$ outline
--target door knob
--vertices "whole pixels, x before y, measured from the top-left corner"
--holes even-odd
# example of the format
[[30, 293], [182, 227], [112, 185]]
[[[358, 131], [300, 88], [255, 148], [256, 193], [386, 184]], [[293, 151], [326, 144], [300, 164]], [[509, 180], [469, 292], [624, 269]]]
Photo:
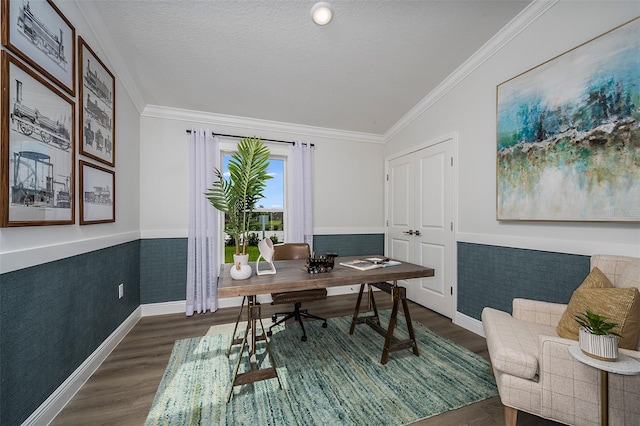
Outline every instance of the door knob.
[[422, 233], [418, 230], [417, 230], [414, 232], [416, 236], [420, 236], [421, 234]]
[[414, 231], [412, 230], [408, 230], [410, 231], [406, 231], [402, 232], [405, 234], [412, 235], [414, 234]]

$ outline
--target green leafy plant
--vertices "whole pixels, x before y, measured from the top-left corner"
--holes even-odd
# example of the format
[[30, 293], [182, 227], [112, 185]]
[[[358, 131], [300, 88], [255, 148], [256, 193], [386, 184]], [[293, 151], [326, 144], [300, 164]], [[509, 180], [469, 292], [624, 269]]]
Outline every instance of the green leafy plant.
[[611, 330], [619, 324], [606, 321], [608, 318], [594, 313], [587, 309], [586, 313], [575, 316], [575, 320], [590, 333], [596, 335], [611, 335], [621, 337], [618, 333]]
[[230, 177], [226, 180], [220, 170], [216, 169], [215, 174], [217, 179], [205, 195], [211, 204], [218, 210], [228, 215], [228, 220], [225, 226], [225, 231], [235, 239], [236, 255], [247, 255], [248, 231], [252, 215], [258, 200], [264, 197], [263, 192], [266, 186], [266, 180], [273, 178], [266, 172], [269, 164], [270, 151], [259, 138], [243, 138], [238, 144], [237, 151], [233, 153], [228, 164]]

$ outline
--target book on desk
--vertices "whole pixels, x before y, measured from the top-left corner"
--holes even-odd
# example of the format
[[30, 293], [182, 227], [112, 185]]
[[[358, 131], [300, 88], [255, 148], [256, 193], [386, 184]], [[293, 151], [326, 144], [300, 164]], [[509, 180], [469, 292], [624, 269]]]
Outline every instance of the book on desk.
[[362, 271], [399, 265], [401, 264], [401, 262], [384, 258], [364, 258], [362, 259], [358, 259], [346, 262], [341, 262], [340, 265], [348, 267]]

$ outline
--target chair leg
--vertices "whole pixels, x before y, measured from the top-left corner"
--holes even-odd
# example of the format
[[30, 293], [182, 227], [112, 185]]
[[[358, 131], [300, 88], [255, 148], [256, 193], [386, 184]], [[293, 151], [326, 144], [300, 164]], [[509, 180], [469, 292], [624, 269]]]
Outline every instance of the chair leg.
[[297, 320], [301, 327], [303, 334], [301, 338], [301, 341], [307, 341], [306, 331], [303, 322], [302, 317], [305, 315], [300, 311], [299, 306], [300, 308], [300, 303], [296, 303], [295, 308], [295, 319]]
[[270, 337], [272, 334], [272, 328], [296, 316], [295, 311], [293, 312], [285, 313], [281, 313], [275, 314], [272, 318], [272, 319], [276, 317], [276, 315], [282, 315], [286, 314], [286, 316], [277, 321], [274, 320], [274, 322], [269, 328], [269, 329], [266, 335]]
[[319, 320], [324, 321], [325, 325], [327, 323], [326, 319], [309, 313], [305, 311], [300, 311], [300, 315], [306, 318], [316, 319]]
[[[300, 324], [303, 334], [300, 341], [307, 341], [306, 331], [303, 322], [303, 318], [310, 318], [319, 320], [323, 321], [322, 327], [327, 329], [327, 319], [308, 313], [307, 310], [300, 310], [301, 302], [297, 302], [294, 306], [294, 312], [289, 312], [277, 313], [272, 316], [272, 320], [275, 322], [268, 329], [267, 336], [272, 336], [272, 328], [292, 318]], [[276, 321], [276, 317], [280, 315], [286, 315], [285, 317], [280, 319], [281, 320]]]
[[512, 407], [506, 406], [505, 404], [504, 409], [504, 425], [507, 426], [516, 426], [517, 424], [517, 418], [518, 410]]

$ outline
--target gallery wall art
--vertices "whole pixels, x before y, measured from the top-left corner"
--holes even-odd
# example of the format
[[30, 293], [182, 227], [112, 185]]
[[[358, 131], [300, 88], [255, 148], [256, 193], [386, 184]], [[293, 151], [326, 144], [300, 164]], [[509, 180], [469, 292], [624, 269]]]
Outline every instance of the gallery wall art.
[[80, 173], [80, 224], [83, 225], [101, 223], [115, 222], [115, 172], [105, 168], [81, 160], [79, 161]]
[[51, 0], [2, 0], [2, 44], [6, 46], [15, 54], [31, 66], [63, 89], [73, 97], [75, 93], [75, 29], [67, 19]]
[[1, 177], [0, 200], [0, 221], [2, 226], [70, 224], [75, 222], [74, 206], [75, 120], [75, 104], [59, 90], [6, 51], [2, 51], [2, 138], [0, 162]]
[[80, 148], [80, 154], [111, 166], [115, 166], [115, 78], [106, 66], [83, 39], [79, 36], [79, 74], [80, 78], [79, 93], [81, 139]]
[[497, 86], [497, 220], [640, 222], [640, 17], [631, 21]]

